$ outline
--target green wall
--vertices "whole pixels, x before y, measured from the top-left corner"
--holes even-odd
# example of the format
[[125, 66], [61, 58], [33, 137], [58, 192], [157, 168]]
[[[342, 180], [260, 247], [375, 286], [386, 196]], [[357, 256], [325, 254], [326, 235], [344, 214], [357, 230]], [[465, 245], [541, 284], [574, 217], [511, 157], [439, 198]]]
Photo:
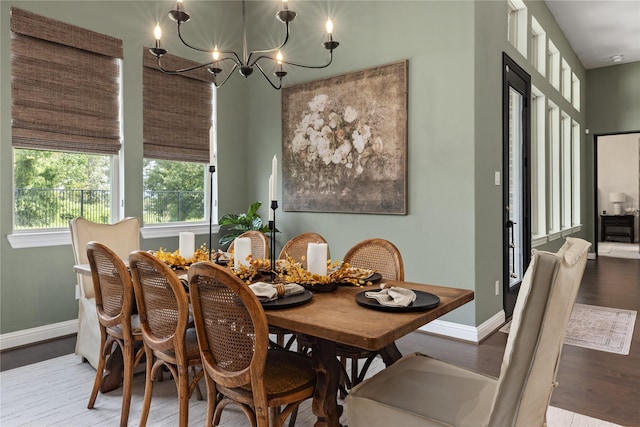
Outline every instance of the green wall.
[[[408, 126], [408, 214], [404, 216], [277, 212], [279, 246], [299, 232], [316, 231], [328, 238], [333, 259], [341, 258], [350, 246], [367, 237], [381, 237], [393, 241], [403, 253], [406, 280], [475, 289], [476, 299], [443, 319], [469, 326], [479, 326], [502, 309], [502, 297], [494, 295], [494, 282], [501, 279], [501, 188], [493, 184], [494, 171], [501, 170], [501, 57], [503, 49], [526, 68], [525, 61], [506, 41], [506, 1], [308, 1], [295, 3], [298, 16], [292, 28], [295, 41], [287, 57], [309, 63], [323, 60], [322, 49], [307, 48], [320, 44], [311, 32], [296, 31], [331, 16], [340, 45], [329, 68], [321, 70], [290, 70], [287, 86], [407, 59], [409, 63]], [[0, 90], [0, 236], [0, 289], [1, 333], [5, 333], [73, 319], [77, 314], [71, 246], [12, 250], [5, 237], [11, 233], [11, 186], [9, 10], [12, 5], [123, 39], [124, 45], [124, 131], [125, 215], [141, 216], [142, 184], [142, 46], [152, 44], [152, 25], [170, 9], [171, 2], [98, 2], [2, 1], [0, 5]], [[244, 211], [249, 202], [267, 199], [267, 182], [274, 153], [281, 159], [281, 96], [256, 75], [246, 80], [236, 77], [218, 91], [219, 213]], [[278, 29], [263, 22], [270, 15], [270, 2], [248, 2], [252, 32], [266, 46]], [[193, 18], [201, 13], [212, 18], [226, 12], [239, 17], [238, 2], [191, 2]], [[208, 32], [227, 33], [239, 40], [238, 27], [231, 18], [213, 29], [194, 19], [193, 37], [206, 46]], [[552, 28], [554, 42], [561, 49], [568, 46], [543, 2], [532, 2], [530, 6], [543, 26]], [[143, 249], [177, 246], [177, 238], [142, 240]], [[190, 56], [168, 42], [176, 37], [164, 26], [166, 46], [173, 53]], [[567, 58], [582, 80], [585, 73], [574, 56]], [[544, 86], [546, 81], [532, 72], [534, 84]]]

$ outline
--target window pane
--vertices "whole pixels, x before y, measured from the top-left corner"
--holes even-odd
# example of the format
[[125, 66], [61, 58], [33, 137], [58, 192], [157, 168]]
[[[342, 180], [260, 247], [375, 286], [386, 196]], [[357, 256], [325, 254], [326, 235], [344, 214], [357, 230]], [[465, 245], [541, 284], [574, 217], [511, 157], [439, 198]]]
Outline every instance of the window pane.
[[190, 222], [201, 221], [205, 220], [205, 184], [208, 165], [202, 163], [144, 159], [144, 194], [143, 215], [145, 224], [154, 224], [186, 221]]
[[15, 148], [14, 153], [14, 229], [36, 229], [67, 228], [69, 220], [78, 216], [100, 223], [111, 223], [112, 166], [114, 156], [20, 149]]

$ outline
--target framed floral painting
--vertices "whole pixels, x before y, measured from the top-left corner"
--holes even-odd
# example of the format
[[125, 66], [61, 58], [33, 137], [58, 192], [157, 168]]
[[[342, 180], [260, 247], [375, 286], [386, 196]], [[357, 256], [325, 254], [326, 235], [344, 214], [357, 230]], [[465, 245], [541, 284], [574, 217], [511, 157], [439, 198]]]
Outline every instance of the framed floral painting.
[[406, 214], [407, 182], [406, 162], [407, 150], [407, 60], [390, 64], [317, 81], [292, 86], [282, 89], [283, 149], [283, 207], [285, 211], [333, 212], [387, 214]]

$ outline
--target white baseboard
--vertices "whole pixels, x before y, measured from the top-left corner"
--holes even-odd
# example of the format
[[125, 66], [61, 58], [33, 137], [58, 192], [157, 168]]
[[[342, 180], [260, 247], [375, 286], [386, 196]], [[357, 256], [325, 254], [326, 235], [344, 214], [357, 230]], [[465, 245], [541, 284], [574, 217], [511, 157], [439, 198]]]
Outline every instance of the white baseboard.
[[51, 339], [77, 333], [78, 329], [78, 320], [75, 319], [34, 328], [7, 333], [0, 335], [0, 350], [4, 350]]
[[502, 310], [477, 327], [469, 326], [441, 320], [435, 320], [420, 328], [419, 330], [425, 332], [461, 340], [478, 343], [496, 330], [505, 323], [506, 317], [505, 312]]

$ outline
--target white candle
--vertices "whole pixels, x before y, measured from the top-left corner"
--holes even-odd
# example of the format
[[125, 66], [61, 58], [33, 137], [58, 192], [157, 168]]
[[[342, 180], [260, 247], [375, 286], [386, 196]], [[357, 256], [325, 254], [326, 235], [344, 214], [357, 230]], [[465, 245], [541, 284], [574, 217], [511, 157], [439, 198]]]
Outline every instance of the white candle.
[[[273, 175], [271, 175], [269, 179], [269, 200], [274, 200], [273, 191]], [[269, 205], [267, 207], [269, 214], [269, 221], [273, 221], [274, 219], [274, 212]]]
[[275, 154], [272, 161], [272, 189], [271, 200], [277, 200], [277, 158]]
[[209, 164], [215, 166], [217, 166], [216, 162], [217, 150], [217, 137], [216, 132], [214, 126], [211, 126], [209, 133]]
[[182, 257], [186, 259], [193, 258], [194, 254], [195, 242], [195, 237], [194, 233], [190, 232], [179, 232], [179, 253]]
[[249, 266], [250, 264], [247, 258], [251, 253], [251, 239], [246, 237], [238, 238], [234, 239], [234, 268], [237, 269], [241, 266]]
[[328, 245], [325, 243], [309, 243], [307, 250], [307, 261], [308, 271], [313, 274], [317, 274], [321, 276], [327, 276], [327, 259]]

